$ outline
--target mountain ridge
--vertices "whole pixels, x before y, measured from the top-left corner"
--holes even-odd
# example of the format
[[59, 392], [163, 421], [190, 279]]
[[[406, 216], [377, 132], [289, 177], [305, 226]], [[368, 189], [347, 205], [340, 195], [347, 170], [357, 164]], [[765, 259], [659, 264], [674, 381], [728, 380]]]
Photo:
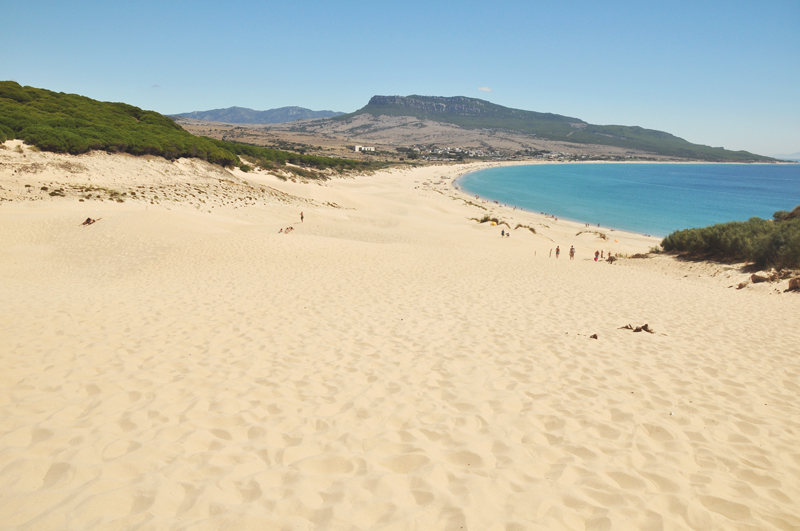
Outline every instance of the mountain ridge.
[[800, 162], [800, 151], [790, 154], [781, 154], [773, 155], [773, 158], [779, 159], [783, 160], [796, 161]]
[[196, 111], [170, 115], [174, 117], [229, 123], [266, 124], [286, 123], [294, 121], [323, 118], [330, 118], [345, 114], [341, 112], [327, 110], [315, 111], [297, 106], [291, 106], [261, 111], [235, 106], [222, 109], [215, 109], [204, 111]]
[[376, 95], [371, 98], [366, 106], [352, 113], [342, 115], [329, 119], [338, 122], [343, 122], [364, 114], [395, 117], [406, 116], [443, 123], [448, 123], [466, 129], [482, 129], [514, 131], [542, 139], [578, 144], [589, 144], [631, 149], [673, 157], [714, 162], [774, 162], [775, 159], [743, 151], [734, 151], [692, 143], [666, 132], [634, 126], [610, 125], [593, 125], [580, 119], [551, 113], [543, 113], [509, 108], [483, 100], [463, 96], [447, 97], [413, 95], [409, 96], [388, 96]]

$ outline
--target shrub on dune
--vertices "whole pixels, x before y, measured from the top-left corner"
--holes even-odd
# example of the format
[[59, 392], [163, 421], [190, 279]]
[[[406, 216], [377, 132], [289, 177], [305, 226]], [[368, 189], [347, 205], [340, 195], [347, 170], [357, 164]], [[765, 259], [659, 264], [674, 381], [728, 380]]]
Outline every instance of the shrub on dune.
[[791, 212], [779, 211], [774, 214], [773, 220], [765, 220], [755, 217], [745, 222], [731, 222], [700, 228], [677, 231], [664, 238], [661, 245], [664, 251], [679, 253], [691, 258], [710, 259], [725, 261], [747, 261], [758, 267], [795, 268], [800, 267], [800, 205]]

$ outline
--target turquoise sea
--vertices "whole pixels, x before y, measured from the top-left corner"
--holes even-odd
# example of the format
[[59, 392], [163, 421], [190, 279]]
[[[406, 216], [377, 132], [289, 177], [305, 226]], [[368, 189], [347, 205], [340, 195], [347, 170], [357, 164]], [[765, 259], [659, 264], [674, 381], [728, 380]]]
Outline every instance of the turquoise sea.
[[676, 230], [756, 217], [768, 219], [778, 210], [790, 211], [800, 204], [800, 164], [763, 165], [727, 164], [619, 164], [563, 163], [490, 168], [467, 174], [457, 181], [457, 186], [467, 193], [533, 212], [544, 212], [561, 218], [656, 236], [665, 236]]

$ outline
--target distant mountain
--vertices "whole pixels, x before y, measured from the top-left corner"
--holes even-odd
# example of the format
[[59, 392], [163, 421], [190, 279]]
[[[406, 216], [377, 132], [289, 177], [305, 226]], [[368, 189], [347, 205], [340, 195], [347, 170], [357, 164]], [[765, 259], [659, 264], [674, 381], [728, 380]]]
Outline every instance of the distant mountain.
[[800, 161], [800, 152], [795, 152], [797, 153], [789, 154], [784, 154], [774, 155], [774, 158], [782, 160], [799, 161]]
[[720, 162], [775, 161], [770, 158], [743, 151], [735, 151], [695, 144], [665, 132], [633, 126], [607, 125], [593, 125], [577, 118], [548, 113], [542, 113], [508, 108], [479, 99], [464, 97], [434, 97], [413, 95], [408, 97], [396, 96], [375, 96], [360, 110], [332, 118], [336, 121], [345, 121], [364, 114], [376, 116], [407, 116], [452, 124], [467, 129], [481, 129], [514, 131], [543, 139], [580, 144], [604, 145], [637, 150], [673, 157]]
[[263, 111], [259, 111], [247, 108], [235, 107], [205, 111], [198, 111], [173, 115], [173, 116], [200, 120], [230, 123], [265, 124], [282, 123], [308, 119], [337, 117], [345, 113], [326, 110], [317, 111], [295, 106], [291, 106]]

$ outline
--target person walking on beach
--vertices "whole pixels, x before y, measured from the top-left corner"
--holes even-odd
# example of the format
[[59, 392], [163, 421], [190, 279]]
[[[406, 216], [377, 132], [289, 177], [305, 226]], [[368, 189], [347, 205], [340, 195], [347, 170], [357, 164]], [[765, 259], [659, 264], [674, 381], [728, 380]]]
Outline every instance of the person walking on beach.
[[558, 260], [560, 253], [560, 248], [558, 245], [556, 248], [556, 257]]
[[575, 251], [574, 246], [571, 246], [569, 253], [569, 257], [571, 261], [572, 260], [574, 259]]
[[597, 251], [595, 252], [594, 261], [596, 262], [598, 261], [599, 255], [600, 254], [599, 251]]
[[302, 210], [300, 214], [301, 222], [301, 224], [304, 220], [304, 216]]

